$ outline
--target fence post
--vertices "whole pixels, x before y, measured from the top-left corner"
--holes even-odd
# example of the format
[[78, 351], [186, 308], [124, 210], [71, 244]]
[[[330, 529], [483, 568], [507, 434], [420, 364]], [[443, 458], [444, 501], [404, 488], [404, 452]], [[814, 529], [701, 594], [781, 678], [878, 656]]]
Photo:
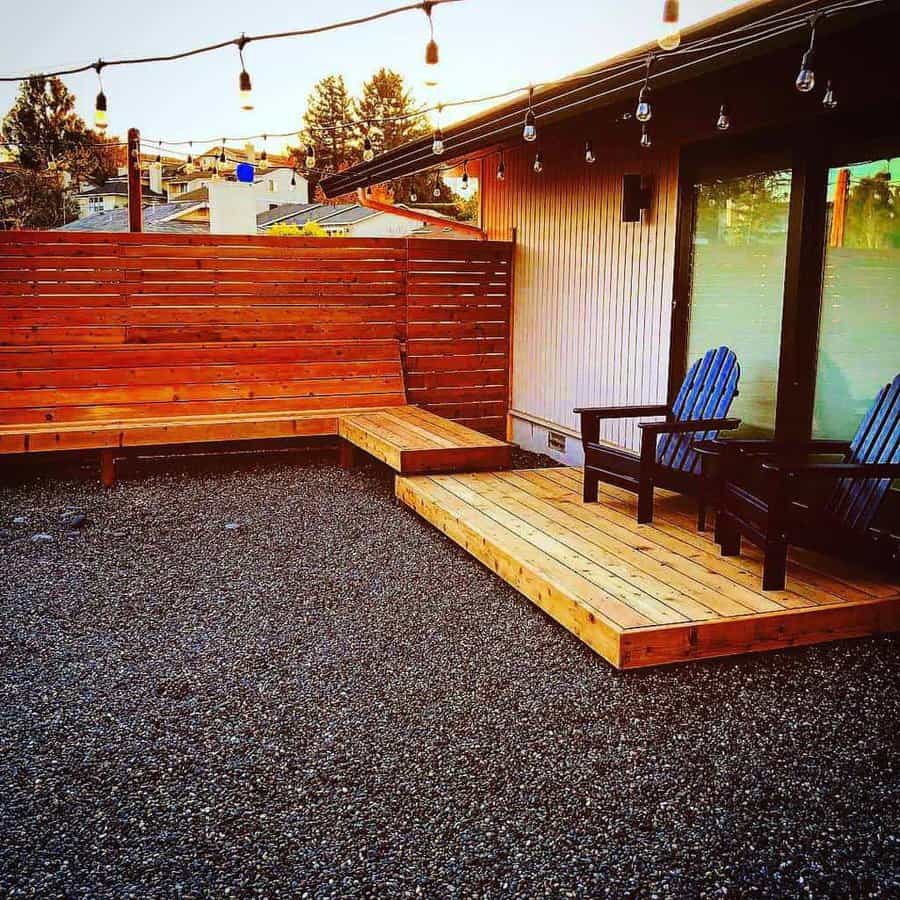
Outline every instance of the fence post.
[[129, 232], [142, 232], [142, 201], [140, 163], [141, 159], [140, 131], [135, 128], [130, 128], [128, 132], [127, 162], [128, 178], [128, 192]]

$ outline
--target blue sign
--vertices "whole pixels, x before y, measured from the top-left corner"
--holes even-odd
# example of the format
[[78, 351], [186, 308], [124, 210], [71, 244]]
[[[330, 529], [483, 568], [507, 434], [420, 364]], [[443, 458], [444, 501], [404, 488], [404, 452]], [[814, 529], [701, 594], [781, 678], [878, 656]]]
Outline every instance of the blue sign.
[[236, 177], [239, 182], [252, 183], [254, 182], [254, 167], [250, 164], [245, 162], [243, 163], [239, 163], [236, 167]]

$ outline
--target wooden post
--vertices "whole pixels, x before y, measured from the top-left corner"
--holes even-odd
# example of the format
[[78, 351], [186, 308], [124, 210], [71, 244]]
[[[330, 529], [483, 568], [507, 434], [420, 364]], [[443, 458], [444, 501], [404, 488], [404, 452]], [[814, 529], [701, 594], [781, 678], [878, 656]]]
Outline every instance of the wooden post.
[[357, 454], [355, 446], [345, 439], [340, 438], [339, 442], [340, 464], [341, 468], [349, 470], [355, 468]]
[[829, 246], [839, 248], [844, 246], [845, 231], [849, 188], [850, 170], [846, 168], [841, 168], [838, 173], [833, 204]]
[[101, 482], [106, 487], [111, 487], [115, 480], [115, 460], [113, 450], [109, 448], [105, 448], [100, 451]]
[[129, 232], [142, 233], [142, 197], [140, 163], [140, 133], [138, 129], [132, 127], [128, 132], [127, 162], [128, 174], [128, 190]]

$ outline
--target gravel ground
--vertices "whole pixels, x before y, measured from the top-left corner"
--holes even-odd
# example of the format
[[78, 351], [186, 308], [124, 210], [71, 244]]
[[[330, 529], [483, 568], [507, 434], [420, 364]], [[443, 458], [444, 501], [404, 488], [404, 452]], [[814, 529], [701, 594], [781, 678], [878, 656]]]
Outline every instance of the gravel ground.
[[416, 516], [394, 504], [389, 473], [375, 465], [344, 473], [329, 452], [207, 460], [167, 460], [132, 464], [113, 490], [100, 489], [93, 469], [36, 473], [0, 490], [0, 896], [434, 896], [859, 897], [900, 895], [900, 799], [896, 732], [900, 714], [898, 639], [889, 637], [632, 673], [617, 672]]

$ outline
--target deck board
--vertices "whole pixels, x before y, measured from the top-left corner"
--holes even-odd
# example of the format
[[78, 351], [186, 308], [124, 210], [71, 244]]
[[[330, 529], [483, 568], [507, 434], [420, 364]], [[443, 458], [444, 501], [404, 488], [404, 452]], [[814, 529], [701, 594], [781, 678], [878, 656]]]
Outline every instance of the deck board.
[[654, 524], [638, 526], [635, 517], [634, 495], [602, 484], [599, 504], [584, 504], [581, 499], [581, 469], [557, 468], [397, 478], [396, 496], [458, 543], [617, 667], [630, 668], [778, 648], [900, 629], [900, 584], [849, 565], [803, 553], [790, 561], [785, 591], [762, 591], [760, 554], [750, 547], [739, 557], [722, 557], [710, 534], [697, 532], [690, 500], [659, 490]]
[[417, 474], [462, 471], [481, 471], [504, 468], [510, 464], [511, 445], [414, 406], [399, 406], [379, 410], [341, 415], [339, 423], [339, 436], [390, 466], [402, 474]]

